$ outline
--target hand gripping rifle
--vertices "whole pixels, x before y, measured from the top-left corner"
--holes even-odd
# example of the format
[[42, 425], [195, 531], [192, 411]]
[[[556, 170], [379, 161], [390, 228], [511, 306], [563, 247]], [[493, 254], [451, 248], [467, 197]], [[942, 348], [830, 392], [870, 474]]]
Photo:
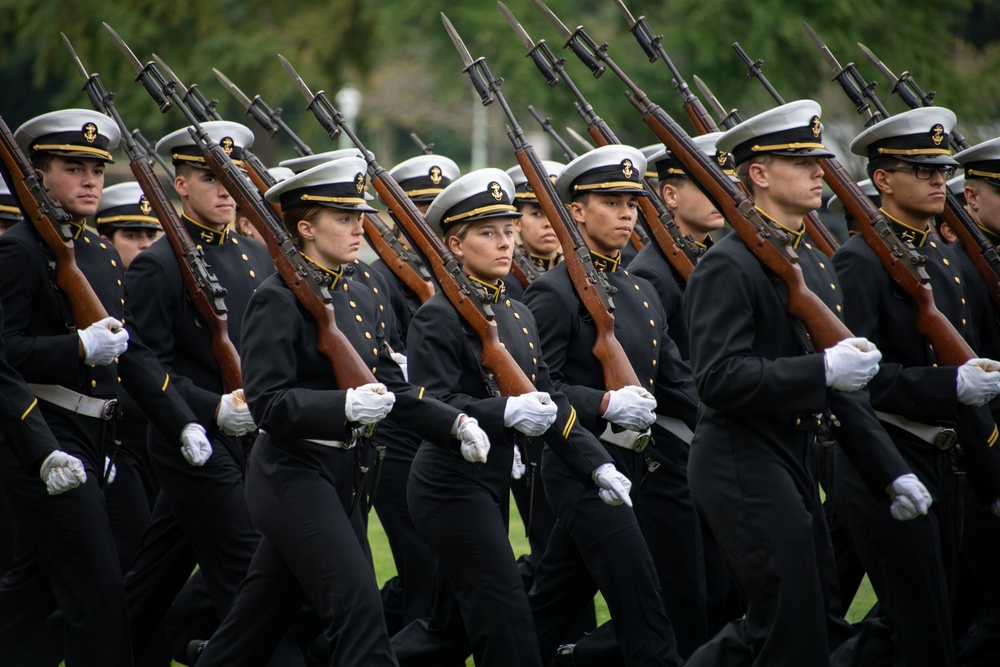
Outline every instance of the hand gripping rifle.
[[507, 133], [514, 147], [516, 157], [540, 206], [551, 221], [564, 250], [564, 261], [577, 294], [594, 323], [596, 330], [596, 341], [592, 352], [601, 361], [606, 389], [616, 389], [639, 384], [637, 376], [614, 333], [614, 323], [612, 294], [614, 290], [604, 275], [595, 269], [588, 247], [567, 210], [558, 196], [543, 164], [521, 129], [500, 90], [502, 81], [493, 77], [483, 57], [474, 60], [449, 20], [442, 14], [443, 23], [465, 66], [464, 70], [469, 76], [484, 105], [498, 101], [508, 120]]
[[[825, 180], [855, 219], [864, 238], [894, 282], [911, 298], [917, 308], [916, 329], [933, 347], [936, 356], [941, 364], [958, 366], [977, 356], [951, 323], [936, 307], [929, 278], [923, 266], [927, 259], [919, 254], [910, 243], [902, 241], [892, 232], [888, 219], [857, 186], [855, 181], [835, 158], [819, 158]], [[874, 96], [872, 84], [866, 94], [857, 84], [861, 77], [852, 66], [842, 68], [831, 52], [811, 29], [807, 30], [836, 74], [835, 78], [856, 105], [859, 112], [867, 115], [869, 126], [885, 118], [888, 114]]]
[[[422, 304], [434, 294], [433, 285], [429, 283], [430, 277], [416, 253], [404, 247], [392, 229], [374, 213], [364, 213], [362, 218], [365, 236], [370, 245], [398, 279], [416, 294]], [[218, 69], [212, 68], [216, 77], [246, 109], [248, 114], [255, 120], [273, 137], [280, 131], [286, 134], [294, 143], [296, 152], [301, 156], [314, 155], [313, 150], [292, 131], [280, 118], [281, 108], [273, 109], [258, 95], [252, 100], [235, 84]], [[281, 208], [278, 204], [271, 204], [277, 210]]]
[[[207, 100], [196, 83], [187, 87], [166, 63], [157, 55], [153, 54], [154, 60], [180, 91], [178, 98], [198, 122], [202, 122], [224, 120], [216, 110], [217, 100]], [[244, 148], [243, 159], [247, 174], [258, 191], [262, 195], [277, 182], [260, 159], [248, 149]], [[280, 207], [276, 204], [269, 204], [280, 214]]]
[[[997, 249], [984, 235], [967, 211], [951, 191], [946, 191], [946, 207], [942, 216], [958, 237], [986, 287], [991, 299], [996, 306], [1000, 308], [1000, 254]], [[860, 48], [893, 85], [893, 92], [897, 92], [910, 108], [919, 108], [932, 105], [934, 93], [925, 93], [907, 72], [897, 77], [867, 48], [859, 43]], [[951, 138], [951, 145], [956, 152], [966, 149], [970, 146], [962, 135], [953, 131]]]
[[12, 133], [4, 120], [0, 117], [0, 158], [5, 179], [28, 219], [56, 260], [56, 285], [67, 297], [76, 327], [82, 329], [109, 316], [106, 310], [77, 264], [71, 227], [72, 219], [48, 194], [38, 174], [16, 142]]
[[142, 189], [155, 215], [160, 221], [177, 260], [185, 290], [211, 334], [211, 353], [219, 368], [223, 386], [227, 394], [242, 388], [239, 356], [228, 335], [228, 315], [224, 299], [226, 292], [206, 264], [202, 250], [194, 243], [154, 172], [147, 154], [129, 133], [113, 102], [115, 95], [105, 89], [99, 74], [89, 74], [66, 35], [61, 33], [62, 39], [77, 69], [85, 80], [84, 89], [96, 110], [112, 118], [120, 129], [132, 172]]
[[[575, 106], [586, 124], [591, 137], [598, 146], [621, 143], [604, 120], [599, 117], [565, 70], [565, 59], [556, 59], [544, 39], [534, 42], [513, 15], [502, 2], [498, 2], [502, 12], [527, 49], [527, 54], [551, 86], [561, 79], [576, 98]], [[649, 234], [674, 269], [685, 281], [689, 277], [702, 251], [692, 240], [683, 235], [662, 200], [656, 187], [647, 180], [643, 185], [648, 196], [639, 198], [639, 206], [646, 221]], [[600, 67], [594, 74], [603, 73], [604, 68]]]
[[311, 148], [301, 140], [281, 118], [282, 111], [280, 107], [272, 108], [258, 95], [251, 99], [224, 74], [216, 68], [211, 69], [220, 82], [236, 99], [244, 109], [247, 115], [251, 117], [266, 130], [272, 139], [281, 131], [292, 140], [296, 154], [302, 157], [314, 154]]
[[581, 26], [570, 32], [539, 0], [534, 1], [567, 40], [567, 48], [583, 51], [587, 57], [612, 70], [627, 85], [629, 101], [642, 113], [645, 123], [683, 165], [685, 169], [715, 203], [734, 230], [759, 260], [785, 283], [788, 291], [788, 312], [802, 322], [817, 349], [825, 349], [852, 335], [842, 321], [806, 286], [797, 256], [791, 247], [791, 238], [769, 223], [755, 208], [753, 202], [708, 156], [703, 153], [678, 124], [648, 98], [607, 55], [608, 45], [597, 46]]
[[372, 185], [429, 261], [431, 269], [443, 292], [462, 317], [475, 331], [482, 345], [482, 364], [492, 375], [501, 394], [507, 396], [520, 395], [534, 390], [534, 386], [500, 341], [495, 319], [490, 304], [478, 298], [478, 293], [454, 256], [430, 227], [418, 209], [387, 170], [380, 166], [346, 122], [342, 113], [336, 109], [322, 90], [314, 94], [284, 57], [279, 55], [282, 64], [308, 103], [307, 108], [312, 112], [331, 139], [336, 139], [342, 131], [348, 136], [366, 160]]
[[280, 274], [297, 299], [316, 321], [318, 326], [318, 349], [330, 360], [336, 382], [343, 389], [355, 387], [376, 381], [370, 369], [360, 357], [346, 336], [337, 328], [331, 297], [324, 278], [309, 266], [284, 229], [275, 212], [250, 185], [242, 171], [235, 165], [219, 144], [215, 143], [180, 97], [173, 81], [167, 81], [153, 62], [142, 65], [131, 50], [106, 22], [105, 27], [137, 74], [136, 78], [159, 104], [162, 112], [174, 105], [181, 110], [190, 125], [189, 132], [204, 153], [206, 162], [215, 176], [224, 186], [241, 209], [249, 218], [266, 244]]

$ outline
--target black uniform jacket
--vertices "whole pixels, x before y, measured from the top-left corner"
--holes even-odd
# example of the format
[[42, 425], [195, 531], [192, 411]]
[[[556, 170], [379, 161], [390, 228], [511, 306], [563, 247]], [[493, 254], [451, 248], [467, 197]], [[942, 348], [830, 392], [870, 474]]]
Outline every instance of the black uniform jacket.
[[[515, 430], [504, 426], [504, 414], [507, 398], [492, 395], [485, 384], [481, 371], [481, 346], [478, 336], [462, 318], [444, 294], [438, 293], [418, 310], [411, 325], [409, 364], [411, 376], [422, 383], [436, 397], [476, 418], [492, 442], [487, 465], [494, 463], [505, 484], [509, 478]], [[567, 398], [554, 387], [543, 359], [534, 317], [527, 307], [500, 292], [499, 301], [491, 304], [500, 341], [535, 387], [550, 394], [558, 409], [557, 422], [541, 437], [580, 480], [590, 483], [590, 475], [599, 465], [612, 461], [601, 445], [580, 426], [577, 414]], [[501, 444], [507, 444], [506, 451], [501, 450]]]
[[[773, 282], [763, 266], [738, 236], [732, 233], [718, 242], [701, 258], [687, 286], [686, 299], [694, 376], [703, 405], [696, 437], [731, 443], [735, 449], [747, 438], [762, 443], [777, 456], [802, 439], [799, 430], [816, 421], [815, 415], [829, 409], [838, 417], [837, 441], [863, 477], [874, 498], [883, 499], [886, 487], [898, 476], [911, 472], [874, 415], [867, 391], [843, 392], [827, 389], [823, 354], [805, 354], [786, 309], [787, 290], [781, 281]], [[843, 317], [843, 296], [830, 259], [804, 242], [796, 248], [806, 284], [839, 316]]]
[[[224, 392], [219, 367], [211, 354], [211, 334], [206, 324], [198, 314], [184, 287], [176, 258], [167, 238], [162, 237], [132, 261], [127, 276], [128, 306], [134, 318], [134, 326], [170, 373], [172, 381], [203, 425], [211, 431], [215, 424], [214, 412]], [[204, 227], [186, 217], [182, 217], [193, 240], [202, 247], [206, 263], [226, 292], [228, 335], [236, 349], [240, 353], [240, 334], [243, 315], [252, 293], [275, 269], [264, 246], [227, 231], [219, 233]]]
[[[536, 318], [541, 345], [556, 388], [565, 393], [577, 411], [581, 424], [595, 435], [602, 434], [609, 423], [601, 417], [600, 404], [606, 391], [601, 363], [592, 351], [596, 338], [596, 327], [577, 295], [565, 263], [561, 263], [530, 284], [525, 294], [525, 302]], [[693, 430], [696, 422], [698, 401], [687, 365], [681, 359], [676, 347], [667, 334], [667, 324], [658, 295], [648, 282], [619, 267], [615, 262], [593, 255], [599, 268], [603, 267], [609, 283], [618, 290], [614, 295], [615, 336], [622, 346], [642, 386], [656, 396], [658, 413], [682, 420]], [[635, 461], [627, 462], [626, 451], [613, 445], [607, 445], [619, 468], [632, 470]]]
[[[58, 449], [58, 445], [37, 408], [37, 400], [8, 361], [2, 338], [0, 338], [0, 427], [3, 437], [3, 445], [10, 448], [27, 474], [37, 474], [41, 461], [54, 450]], [[3, 311], [0, 307], [0, 331], [3, 331]]]
[[[987, 441], [994, 429], [988, 408], [962, 408], [957, 401], [956, 370], [955, 366], [939, 366], [930, 344], [916, 329], [917, 308], [910, 298], [897, 287], [860, 234], [856, 235], [840, 248], [833, 260], [843, 285], [847, 312], [846, 322], [854, 333], [866, 337], [878, 346], [883, 355], [879, 372], [869, 385], [873, 407], [877, 410], [899, 415], [915, 421], [953, 427], [964, 419], [973, 417], [984, 426], [963, 433], [982, 432], [982, 437], [960, 437], [969, 465], [970, 480], [979, 495], [990, 500], [1000, 494], [1000, 471], [992, 460]], [[957, 252], [939, 240], [928, 237], [916, 250], [927, 259], [924, 267], [929, 275], [937, 308], [975, 349], [976, 342], [966, 295], [967, 278], [963, 278]], [[893, 437], [904, 442], [914, 437], [895, 428]], [[905, 227], [892, 223], [897, 234], [908, 231]]]
[[54, 269], [48, 264], [51, 256], [32, 225], [22, 222], [0, 237], [0, 298], [6, 318], [4, 335], [9, 361], [27, 382], [59, 385], [82, 394], [105, 398], [117, 397], [120, 380], [154, 422], [172, 440], [177, 440], [183, 427], [196, 418], [176, 393], [173, 382], [132, 327], [132, 313], [126, 312], [123, 285], [124, 276], [120, 256], [113, 246], [85, 228], [77, 230], [74, 243], [76, 262], [111, 317], [124, 321], [130, 335], [127, 351], [114, 363], [104, 366], [87, 366], [79, 356], [79, 340], [66, 296], [55, 287]]
[[676, 344], [682, 359], [688, 360], [690, 356], [689, 333], [683, 302], [686, 282], [673, 268], [655, 242], [651, 242], [643, 248], [628, 266], [629, 272], [647, 280], [656, 288], [668, 317], [667, 322], [669, 334]]
[[[338, 387], [334, 378], [330, 359], [317, 350], [318, 332], [316, 321], [304, 309], [279, 275], [274, 275], [264, 282], [251, 299], [244, 317], [243, 338], [246, 342], [242, 362], [245, 394], [255, 421], [260, 428], [270, 434], [272, 443], [310, 439], [347, 441], [355, 424], [348, 424], [345, 413], [346, 390]], [[460, 412], [434, 399], [423, 387], [413, 386], [404, 380], [400, 367], [391, 359], [385, 336], [383, 301], [364, 285], [352, 280], [337, 279], [331, 289], [337, 326], [380, 382], [396, 395], [392, 413], [396, 420], [435, 442], [449, 443], [451, 429]], [[299, 442], [301, 446], [316, 447], [321, 445]]]

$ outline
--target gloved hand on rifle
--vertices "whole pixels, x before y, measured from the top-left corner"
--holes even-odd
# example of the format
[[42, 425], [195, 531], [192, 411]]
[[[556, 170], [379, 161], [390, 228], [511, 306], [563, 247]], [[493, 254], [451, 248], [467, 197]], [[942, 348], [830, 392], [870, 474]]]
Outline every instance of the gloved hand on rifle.
[[389, 414], [395, 402], [395, 395], [387, 390], [384, 384], [378, 383], [370, 383], [348, 390], [345, 405], [345, 415], [348, 421], [366, 425], [377, 423]]
[[655, 422], [655, 416], [656, 400], [650, 392], [640, 386], [628, 386], [607, 392], [608, 404], [602, 418], [612, 423], [634, 432], [643, 432]]
[[882, 354], [874, 344], [862, 337], [844, 339], [824, 352], [826, 386], [839, 391], [852, 392], [863, 388], [877, 374]]
[[244, 397], [242, 388], [230, 393], [224, 394], [217, 409], [217, 424], [222, 431], [232, 436], [240, 436], [253, 431], [256, 427]]
[[556, 421], [558, 408], [552, 400], [548, 393], [535, 391], [518, 396], [511, 396], [507, 398], [504, 413], [504, 426], [515, 429], [528, 436], [535, 437], [542, 435]]
[[129, 336], [119, 320], [112, 317], [106, 317], [84, 329], [78, 330], [78, 335], [83, 358], [86, 364], [104, 366], [109, 364], [126, 351]]
[[991, 359], [975, 358], [966, 362], [958, 368], [956, 383], [958, 402], [964, 405], [973, 406], [980, 406], [986, 404], [1000, 392], [1000, 363]]

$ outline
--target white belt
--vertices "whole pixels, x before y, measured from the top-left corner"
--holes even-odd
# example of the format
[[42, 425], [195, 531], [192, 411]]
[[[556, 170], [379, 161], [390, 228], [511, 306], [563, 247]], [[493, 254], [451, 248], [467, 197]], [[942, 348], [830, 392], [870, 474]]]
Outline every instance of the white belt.
[[660, 427], [674, 435], [687, 444], [691, 444], [694, 434], [692, 430], [681, 420], [675, 418], [657, 414], [654, 422]]
[[87, 396], [58, 385], [28, 383], [28, 387], [37, 398], [72, 412], [83, 416], [105, 420], [110, 420], [116, 415], [118, 403], [117, 399], [104, 399]]
[[955, 444], [957, 437], [954, 429], [920, 423], [895, 414], [875, 411], [876, 416], [883, 422], [893, 425], [942, 450], [951, 449]]
[[641, 433], [628, 430], [614, 431], [610, 422], [599, 438], [602, 441], [631, 451], [640, 452], [644, 451], [649, 444], [651, 439], [649, 428]]

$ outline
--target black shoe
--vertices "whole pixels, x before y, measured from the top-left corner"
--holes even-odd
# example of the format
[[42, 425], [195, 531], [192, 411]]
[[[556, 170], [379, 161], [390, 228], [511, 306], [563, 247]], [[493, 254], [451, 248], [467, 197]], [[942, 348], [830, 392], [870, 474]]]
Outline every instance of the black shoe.
[[192, 666], [196, 664], [198, 659], [204, 651], [208, 643], [208, 640], [200, 640], [196, 639], [189, 642], [186, 651], [186, 659], [187, 665]]
[[559, 646], [550, 664], [550, 667], [571, 667], [576, 665], [574, 654], [575, 654], [575, 644], [564, 644]]

